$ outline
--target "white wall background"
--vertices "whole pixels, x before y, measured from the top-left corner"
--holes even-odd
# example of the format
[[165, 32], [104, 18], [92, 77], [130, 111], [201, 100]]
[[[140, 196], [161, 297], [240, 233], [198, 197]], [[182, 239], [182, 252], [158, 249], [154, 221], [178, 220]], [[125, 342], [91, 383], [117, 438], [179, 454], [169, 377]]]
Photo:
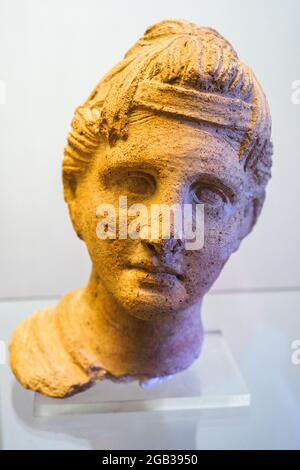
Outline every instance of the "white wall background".
[[85, 99], [103, 74], [117, 62], [148, 26], [163, 19], [184, 18], [202, 25], [212, 26], [232, 42], [242, 60], [252, 67], [262, 84], [269, 99], [273, 120], [273, 138], [275, 148], [273, 178], [268, 189], [268, 197], [261, 219], [251, 236], [245, 240], [239, 252], [232, 257], [214, 289], [292, 288], [300, 285], [300, 260], [298, 244], [300, 238], [299, 207], [299, 131], [300, 105], [292, 104], [292, 83], [300, 77], [300, 43], [299, 39], [300, 7], [298, 0], [254, 0], [247, 2], [236, 0], [152, 0], [148, 2], [133, 0], [108, 2], [93, 0], [0, 0], [0, 84], [6, 87], [6, 103], [0, 106], [0, 298], [57, 295], [84, 284], [89, 274], [90, 263], [84, 246], [73, 233], [62, 194], [61, 175], [61, 163], [66, 136], [75, 107]]

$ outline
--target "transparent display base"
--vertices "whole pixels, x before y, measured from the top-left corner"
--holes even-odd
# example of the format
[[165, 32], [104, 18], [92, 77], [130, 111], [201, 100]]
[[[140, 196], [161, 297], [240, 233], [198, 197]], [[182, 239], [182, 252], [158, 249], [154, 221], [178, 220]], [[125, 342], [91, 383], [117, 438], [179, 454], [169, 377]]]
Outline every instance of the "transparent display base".
[[53, 399], [36, 393], [34, 400], [34, 415], [39, 417], [44, 416], [53, 416], [71, 414], [85, 414], [172, 410], [208, 409], [246, 407], [250, 405], [250, 396], [246, 386], [232, 355], [220, 331], [208, 331], [205, 335], [203, 350], [199, 359], [188, 369], [159, 384], [146, 388], [142, 388], [137, 381], [125, 384], [117, 383], [107, 380], [103, 380], [87, 391], [66, 399]]

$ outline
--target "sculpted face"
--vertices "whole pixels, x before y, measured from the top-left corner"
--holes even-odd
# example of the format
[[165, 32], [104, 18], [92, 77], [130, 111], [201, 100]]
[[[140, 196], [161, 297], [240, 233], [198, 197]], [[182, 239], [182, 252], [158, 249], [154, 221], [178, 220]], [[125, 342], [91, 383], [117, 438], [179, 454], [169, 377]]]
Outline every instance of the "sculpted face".
[[[206, 293], [219, 274], [224, 264], [232, 252], [237, 249], [243, 232], [250, 221], [245, 215], [245, 209], [249, 202], [246, 195], [247, 178], [238, 158], [238, 146], [219, 128], [202, 125], [142, 111], [135, 111], [130, 119], [129, 136], [126, 141], [121, 141], [115, 146], [104, 145], [99, 148], [87, 173], [77, 187], [74, 203], [74, 211], [80, 233], [87, 245], [94, 269], [100, 280], [99, 289], [105, 288], [128, 313], [143, 319], [158, 318], [179, 311], [195, 302]], [[96, 227], [99, 220], [96, 214], [97, 207], [104, 202], [118, 207], [120, 196], [127, 196], [128, 205], [142, 203], [150, 210], [151, 204], [190, 204], [205, 203], [204, 247], [199, 250], [186, 250], [182, 240], [166, 239], [151, 239], [150, 230], [148, 238], [134, 240], [130, 239], [100, 240], [96, 234]]]
[[[169, 20], [153, 25], [124, 56], [123, 60], [104, 76], [84, 103], [76, 108], [64, 153], [63, 166], [64, 195], [76, 233], [86, 244], [92, 263], [91, 275], [86, 287], [67, 293], [55, 307], [40, 309], [19, 325], [13, 335], [10, 346], [11, 367], [19, 381], [26, 387], [54, 397], [65, 397], [81, 391], [106, 378], [118, 381], [138, 380], [143, 383], [175, 374], [189, 367], [200, 354], [203, 341], [203, 330], [200, 312], [203, 297], [217, 278], [226, 262], [255, 224], [264, 202], [266, 185], [270, 177], [272, 149], [270, 115], [266, 98], [253, 72], [240, 60], [229, 42], [213, 29], [195, 25], [186, 21]], [[170, 208], [170, 234], [166, 238], [158, 217], [152, 217], [154, 206]], [[186, 233], [186, 207], [194, 208], [193, 233], [204, 242], [196, 247]], [[130, 236], [132, 225], [138, 214], [137, 206], [149, 216], [142, 220], [135, 237]], [[184, 219], [184, 237], [179, 232], [173, 207], [180, 208]], [[198, 225], [198, 206], [204, 207], [204, 224]], [[113, 217], [103, 213], [103, 206], [114, 209]], [[105, 237], [99, 237], [99, 224], [104, 229]], [[158, 225], [158, 233], [153, 235], [153, 225]]]

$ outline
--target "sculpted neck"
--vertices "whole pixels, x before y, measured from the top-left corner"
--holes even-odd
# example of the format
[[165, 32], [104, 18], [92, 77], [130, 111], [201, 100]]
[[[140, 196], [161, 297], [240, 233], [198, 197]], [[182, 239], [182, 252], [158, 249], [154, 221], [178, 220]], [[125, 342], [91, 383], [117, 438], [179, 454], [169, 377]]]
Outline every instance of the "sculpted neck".
[[[80, 320], [77, 325], [81, 330], [80, 336], [86, 337], [86, 347], [95, 350], [105, 369], [109, 371], [115, 377], [125, 376], [146, 377], [164, 376], [173, 374], [188, 367], [199, 355], [203, 339], [203, 332], [200, 314], [202, 298], [195, 304], [184, 310], [163, 316], [157, 320], [142, 320], [131, 315], [121, 307], [107, 290], [99, 278], [92, 272], [88, 285], [82, 292], [73, 308], [80, 313]], [[85, 327], [90, 329], [85, 335], [84, 331]]]

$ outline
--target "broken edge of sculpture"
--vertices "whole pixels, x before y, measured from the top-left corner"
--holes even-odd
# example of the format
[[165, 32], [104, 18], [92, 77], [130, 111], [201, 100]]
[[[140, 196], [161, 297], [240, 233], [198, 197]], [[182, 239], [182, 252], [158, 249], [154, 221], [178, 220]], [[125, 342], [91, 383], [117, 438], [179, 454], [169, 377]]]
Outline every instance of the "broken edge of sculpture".
[[39, 417], [47, 417], [63, 415], [70, 415], [125, 412], [143, 412], [185, 410], [223, 410], [224, 414], [233, 409], [247, 407], [250, 403], [250, 394], [224, 338], [220, 331], [206, 331], [202, 357], [188, 369], [153, 387], [141, 388], [136, 381], [115, 387], [113, 382], [107, 380], [82, 394], [67, 398], [63, 400], [50, 398], [36, 393], [34, 400], [34, 416]]

